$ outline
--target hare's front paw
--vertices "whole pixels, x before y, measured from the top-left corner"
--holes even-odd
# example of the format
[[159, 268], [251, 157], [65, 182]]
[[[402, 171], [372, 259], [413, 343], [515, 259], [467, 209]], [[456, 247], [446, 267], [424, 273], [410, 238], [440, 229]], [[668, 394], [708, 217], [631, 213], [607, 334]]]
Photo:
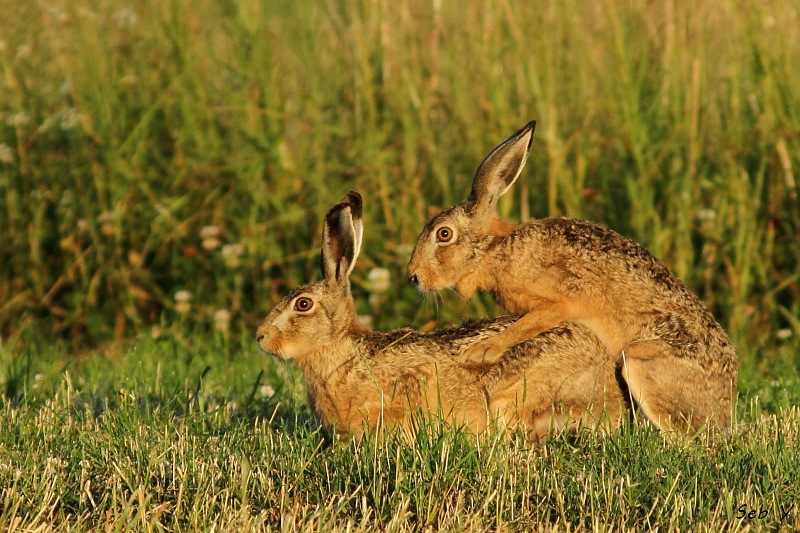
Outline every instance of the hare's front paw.
[[499, 360], [505, 349], [504, 343], [498, 342], [497, 337], [486, 339], [471, 345], [463, 347], [459, 354], [459, 358], [463, 363], [470, 364], [492, 364]]

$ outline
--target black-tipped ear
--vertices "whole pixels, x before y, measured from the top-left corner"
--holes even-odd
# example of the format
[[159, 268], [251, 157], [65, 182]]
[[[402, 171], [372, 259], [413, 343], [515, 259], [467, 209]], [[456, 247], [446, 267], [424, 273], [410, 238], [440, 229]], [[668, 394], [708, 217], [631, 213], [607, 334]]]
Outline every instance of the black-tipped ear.
[[354, 229], [355, 237], [355, 244], [354, 257], [357, 258], [360, 252], [363, 235], [363, 219], [362, 215], [363, 211], [362, 195], [354, 190], [350, 190], [345, 196], [340, 203], [347, 203], [350, 207], [351, 217]]
[[326, 216], [323, 229], [321, 264], [323, 277], [328, 281], [347, 282], [348, 277], [354, 266], [360, 246], [360, 238], [357, 234], [353, 219], [352, 213], [355, 208], [360, 212], [361, 206], [361, 198], [356, 192], [357, 198], [357, 204], [346, 201], [349, 196], [345, 197], [345, 201], [340, 202], [331, 209]]
[[352, 190], [345, 195], [339, 203], [344, 203], [350, 205], [353, 219], [360, 219], [362, 215], [362, 207], [363, 203], [362, 196], [358, 191]]
[[526, 162], [532, 143], [536, 122], [531, 121], [490, 152], [479, 167], [474, 178], [471, 194], [468, 199], [477, 208], [481, 210], [494, 210], [500, 196], [507, 191], [519, 176]]

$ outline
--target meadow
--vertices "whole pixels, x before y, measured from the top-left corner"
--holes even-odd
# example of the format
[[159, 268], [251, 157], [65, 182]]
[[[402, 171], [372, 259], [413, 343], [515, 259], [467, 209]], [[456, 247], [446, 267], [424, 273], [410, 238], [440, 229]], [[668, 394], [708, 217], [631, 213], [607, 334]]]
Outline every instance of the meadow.
[[[800, 210], [796, 174], [800, 161], [800, 5], [796, 1], [646, 2], [437, 1], [319, 0], [304, 2], [224, 1], [0, 0], [0, 413], [0, 530], [457, 530], [770, 529], [798, 527], [800, 400]], [[296, 370], [258, 353], [251, 333], [272, 305], [292, 287], [317, 278], [321, 216], [350, 189], [360, 190], [365, 202], [364, 248], [352, 278], [360, 316], [377, 328], [442, 326], [501, 312], [486, 294], [463, 301], [450, 292], [424, 300], [405, 279], [404, 268], [429, 207], [449, 205], [466, 197], [475, 168], [490, 149], [532, 118], [538, 122], [529, 164], [499, 208], [511, 220], [558, 215], [592, 219], [646, 245], [704, 299], [734, 340], [741, 362], [737, 421], [730, 435], [705, 443], [675, 443], [637, 422], [605, 439], [588, 432], [555, 436], [541, 447], [433, 430], [421, 433], [417, 443], [333, 442], [322, 437], [309, 414]], [[739, 518], [741, 504], [757, 515]]]

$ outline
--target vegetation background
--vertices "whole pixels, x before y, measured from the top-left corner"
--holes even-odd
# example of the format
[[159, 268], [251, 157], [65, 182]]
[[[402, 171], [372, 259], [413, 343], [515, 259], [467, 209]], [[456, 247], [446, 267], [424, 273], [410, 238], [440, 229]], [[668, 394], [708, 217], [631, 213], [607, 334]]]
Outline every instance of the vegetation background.
[[[366, 527], [517, 527], [541, 523], [579, 529], [604, 524], [693, 525], [697, 508], [711, 531], [736, 516], [739, 503], [797, 504], [797, 487], [779, 475], [797, 458], [782, 445], [797, 438], [800, 388], [800, 203], [796, 175], [800, 162], [800, 2], [783, 0], [623, 2], [372, 0], [282, 2], [253, 0], [0, 0], [0, 363], [4, 427], [0, 441], [0, 527], [39, 527], [53, 522], [81, 527], [183, 528], [220, 523], [254, 525], [337, 523]], [[493, 461], [455, 435], [409, 452], [402, 446], [336, 449], [321, 462], [296, 372], [258, 355], [251, 332], [276, 300], [293, 286], [316, 278], [321, 216], [350, 188], [364, 194], [366, 226], [362, 255], [353, 277], [359, 312], [377, 328], [447, 324], [500, 311], [487, 297], [422, 301], [402, 272], [429, 206], [447, 206], [466, 197], [474, 169], [490, 149], [530, 119], [538, 120], [533, 151], [524, 175], [499, 207], [509, 219], [562, 215], [596, 220], [646, 245], [707, 302], [738, 347], [742, 363], [740, 417], [761, 430], [710, 451], [682, 451], [633, 426], [616, 441], [553, 441], [582, 461], [601, 448], [618, 445], [620, 465], [635, 461], [643, 480], [684, 470], [687, 455], [697, 458], [700, 489], [731, 475], [730, 457], [752, 454], [758, 466], [732, 477], [727, 496], [694, 488], [697, 500], [676, 501], [675, 485], [637, 491], [595, 462], [584, 486], [568, 490], [558, 480], [576, 473], [552, 463], [536, 486], [546, 514], [513, 502], [531, 502], [515, 485], [463, 481], [457, 469], [431, 474], [445, 485], [397, 477], [395, 488], [439, 487], [416, 500], [364, 494], [366, 468], [385, 476], [393, 461], [348, 460], [394, 453], [412, 472], [435, 451], [457, 449], [475, 472]], [[255, 452], [273, 454], [293, 464], [338, 465], [345, 477], [314, 493], [318, 478], [279, 489], [280, 513], [252, 514], [277, 493], [249, 491]], [[198, 498], [189, 512], [178, 472], [154, 482], [147, 473], [161, 462], [117, 461], [138, 454], [173, 449], [171, 462], [210, 475], [221, 452], [237, 459], [223, 479], [209, 478], [209, 499]], [[500, 454], [498, 466], [549, 460], [518, 443]], [[230, 443], [197, 451], [195, 430]], [[267, 466], [262, 477], [279, 486], [291, 474]], [[582, 493], [595, 503], [622, 501], [588, 513]], [[753, 485], [753, 473], [765, 464], [767, 485]], [[629, 452], [642, 446], [663, 459], [651, 460]], [[454, 489], [466, 491], [465, 500], [450, 501]]]

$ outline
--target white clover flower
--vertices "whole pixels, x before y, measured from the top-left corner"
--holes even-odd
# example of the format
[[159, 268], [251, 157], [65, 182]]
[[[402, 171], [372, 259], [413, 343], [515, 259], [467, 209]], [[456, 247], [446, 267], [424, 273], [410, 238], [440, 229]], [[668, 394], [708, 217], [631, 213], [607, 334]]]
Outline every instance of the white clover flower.
[[56, 457], [48, 457], [45, 462], [45, 469], [47, 473], [54, 473], [59, 470], [62, 469], [66, 466], [66, 462]]
[[208, 239], [203, 239], [201, 245], [204, 249], [209, 250], [213, 250], [217, 248], [221, 245], [221, 241], [217, 238], [206, 238]]
[[223, 332], [227, 332], [230, 326], [231, 314], [228, 310], [220, 309], [215, 312], [214, 317], [214, 326], [216, 330]]
[[216, 226], [212, 225], [208, 225], [201, 228], [200, 233], [200, 238], [202, 239], [215, 238], [219, 237], [221, 233], [220, 229]]
[[263, 385], [260, 389], [260, 392], [262, 396], [267, 397], [272, 397], [275, 393], [275, 389], [271, 386], [267, 385]]
[[793, 333], [791, 329], [787, 328], [779, 329], [776, 333], [777, 338], [783, 340], [787, 339], [792, 337]]
[[189, 302], [192, 298], [192, 292], [185, 290], [180, 290], [175, 293], [174, 297], [176, 302], [180, 303], [184, 303]]
[[15, 163], [15, 151], [11, 147], [4, 143], [0, 143], [0, 163], [3, 163], [11, 165]]
[[108, 237], [112, 236], [116, 232], [116, 228], [113, 222], [116, 220], [117, 216], [115, 212], [104, 212], [97, 217], [97, 221], [101, 224], [100, 231], [104, 236]]
[[240, 258], [244, 253], [244, 248], [241, 244], [235, 243], [237, 244], [230, 244], [223, 246], [221, 252], [225, 265], [229, 268], [236, 268], [240, 266]]
[[384, 268], [377, 267], [370, 270], [367, 276], [368, 283], [366, 284], [368, 289], [372, 292], [379, 294], [385, 292], [390, 288], [391, 280], [390, 272]]
[[200, 229], [200, 237], [202, 241], [202, 247], [207, 250], [212, 250], [217, 248], [222, 244], [221, 237], [221, 231], [217, 226], [211, 225], [207, 225]]
[[402, 244], [397, 246], [396, 246], [395, 250], [398, 255], [404, 258], [409, 257], [413, 251], [414, 246], [410, 244]]
[[179, 313], [183, 314], [188, 313], [191, 309], [191, 303], [192, 296], [191, 292], [185, 290], [181, 290], [175, 293], [176, 309]]
[[225, 245], [222, 249], [222, 253], [223, 257], [240, 257], [244, 252], [244, 247], [240, 244], [231, 244]]
[[701, 209], [696, 212], [695, 217], [696, 220], [699, 225], [701, 230], [706, 231], [710, 231], [715, 228], [716, 224], [717, 213], [712, 209]]

